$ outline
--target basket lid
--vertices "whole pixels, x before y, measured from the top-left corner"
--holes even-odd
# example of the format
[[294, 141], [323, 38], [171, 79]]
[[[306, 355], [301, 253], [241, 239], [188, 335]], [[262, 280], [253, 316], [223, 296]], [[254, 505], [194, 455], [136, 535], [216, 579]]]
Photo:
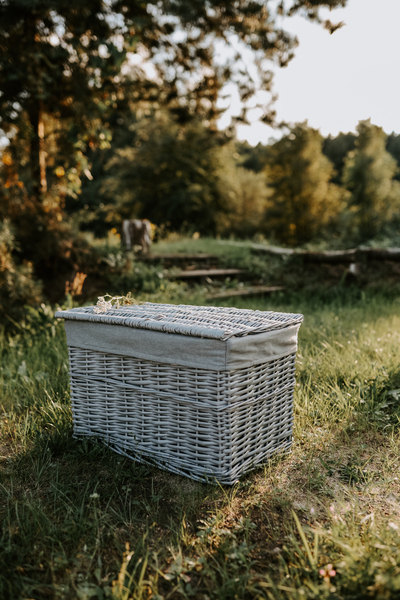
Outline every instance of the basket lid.
[[257, 334], [299, 324], [303, 321], [303, 315], [227, 307], [206, 307], [202, 306], [144, 303], [140, 304], [109, 309], [105, 312], [99, 312], [96, 306], [90, 306], [55, 312], [55, 316], [69, 320], [75, 320], [125, 326], [140, 329], [144, 329], [167, 333], [222, 340], [226, 340], [232, 337], [238, 337]]

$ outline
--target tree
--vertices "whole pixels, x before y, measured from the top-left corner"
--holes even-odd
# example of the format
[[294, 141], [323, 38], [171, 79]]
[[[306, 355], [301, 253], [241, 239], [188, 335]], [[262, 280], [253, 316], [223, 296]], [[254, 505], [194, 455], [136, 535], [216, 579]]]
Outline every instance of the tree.
[[331, 182], [333, 166], [322, 152], [323, 139], [319, 132], [308, 127], [306, 122], [294, 126], [290, 132], [270, 147], [265, 172], [268, 185], [271, 191], [265, 221], [265, 229], [268, 236], [275, 236], [281, 241], [294, 245], [302, 244], [323, 233], [324, 228], [336, 219], [342, 207], [343, 195], [341, 189]]
[[[291, 59], [297, 40], [278, 26], [277, 16], [289, 16], [303, 10], [308, 18], [317, 19], [320, 6], [343, 6], [346, 0], [298, 0], [287, 10], [273, 2], [240, 0], [108, 0], [0, 0], [0, 132], [7, 136], [10, 144], [7, 152], [24, 188], [24, 201], [20, 204], [21, 191], [16, 185], [7, 188], [5, 213], [11, 205], [18, 259], [32, 261], [35, 274], [52, 282], [55, 273], [76, 268], [72, 258], [77, 237], [65, 208], [69, 198], [79, 198], [82, 179], [92, 177], [87, 155], [96, 147], [104, 149], [110, 144], [113, 115], [124, 111], [151, 110], [168, 107], [182, 123], [194, 117], [207, 121], [212, 128], [218, 115], [217, 98], [226, 81], [235, 81], [245, 103], [257, 88], [271, 89], [271, 76], [268, 61], [273, 60], [283, 66]], [[239, 56], [243, 46], [252, 49], [258, 69], [258, 79], [254, 80]], [[231, 44], [231, 51], [223, 62], [215, 47]], [[145, 64], [143, 69], [136, 63], [141, 56]], [[53, 251], [53, 263], [48, 248]]]
[[400, 185], [394, 178], [397, 171], [396, 160], [385, 150], [387, 136], [381, 128], [372, 124], [369, 120], [359, 122], [357, 129], [357, 137], [354, 151], [349, 153], [346, 159], [343, 174], [343, 185], [351, 192], [350, 207], [353, 225], [362, 241], [370, 239], [383, 231], [400, 209]]
[[[77, 0], [3, 0], [0, 5], [0, 125], [11, 137], [17, 131], [26, 138], [29, 146], [30, 181], [33, 194], [38, 197], [47, 191], [45, 114], [61, 122], [70, 121], [69, 138], [76, 142], [77, 135], [86, 132], [89, 139], [93, 136], [92, 118], [107, 116], [107, 107], [116, 107], [121, 91], [121, 67], [130, 52], [140, 52], [156, 66], [159, 77], [146, 80], [138, 69], [131, 69], [128, 77], [130, 93], [135, 92], [138, 98], [169, 104], [178, 113], [202, 112], [210, 117], [217, 115], [216, 101], [224, 81], [235, 79], [245, 101], [255, 90], [254, 81], [244, 71], [235, 71], [233, 64], [241, 58], [238, 52], [223, 64], [216, 62], [212, 40], [226, 40], [235, 37], [253, 50], [260, 66], [260, 87], [270, 88], [271, 75], [261, 60], [275, 58], [284, 66], [290, 60], [296, 40], [278, 27], [275, 20], [277, 13], [285, 13], [282, 6], [275, 12], [267, 3], [256, 0], [192, 2], [184, 0], [91, 0], [83, 3]], [[305, 9], [310, 18], [317, 18], [319, 6], [344, 5], [346, 0], [300, 0], [286, 14]]]
[[386, 144], [386, 148], [389, 153], [394, 157], [397, 163], [397, 170], [395, 176], [395, 180], [400, 181], [400, 134], [391, 133], [387, 138]]
[[4, 315], [18, 320], [20, 308], [28, 304], [36, 304], [40, 302], [41, 298], [41, 287], [39, 282], [35, 281], [32, 275], [32, 264], [28, 262], [21, 264], [16, 264], [14, 259], [13, 252], [15, 249], [15, 241], [13, 233], [10, 227], [9, 220], [6, 219], [0, 223], [0, 322], [3, 326]]
[[[83, 3], [72, 0], [56, 2], [33, 0], [14, 0], [0, 3], [0, 90], [0, 125], [9, 137], [13, 148], [15, 139], [25, 139], [27, 146], [27, 156], [30, 172], [25, 181], [28, 191], [39, 200], [48, 191], [46, 154], [52, 141], [63, 151], [62, 159], [70, 154], [78, 133], [86, 132], [90, 135], [92, 127], [91, 118], [101, 117], [100, 101], [106, 99], [120, 70], [124, 53], [118, 50], [114, 36], [118, 34], [118, 28], [108, 23], [106, 5], [99, 0]], [[62, 128], [67, 122], [70, 127]]]
[[323, 153], [332, 163], [334, 167], [334, 171], [332, 179], [332, 182], [340, 185], [342, 181], [344, 162], [348, 153], [354, 149], [355, 143], [356, 135], [352, 133], [340, 133], [335, 137], [329, 136], [323, 140]]
[[73, 257], [76, 237], [69, 223], [65, 222], [64, 205], [66, 196], [78, 196], [80, 185], [80, 176], [85, 172], [90, 176], [84, 152], [87, 145], [102, 142], [102, 122], [112, 104], [115, 85], [126, 51], [118, 48], [117, 37], [120, 25], [108, 22], [110, 15], [109, 4], [94, 0], [88, 3], [62, 0], [56, 3], [48, 0], [4, 0], [0, 6], [0, 128], [8, 136], [10, 144], [7, 150], [7, 158], [24, 190], [14, 185], [7, 187], [7, 169], [1, 169], [4, 179], [3, 210], [7, 214], [11, 211], [19, 260], [30, 260], [39, 279], [47, 279], [51, 285], [56, 274], [72, 270], [77, 266]]
[[211, 131], [195, 120], [183, 126], [167, 113], [163, 113], [154, 118], [140, 122], [132, 132], [132, 142], [128, 146], [118, 149], [108, 165], [108, 177], [103, 186], [105, 196], [119, 199], [115, 208], [121, 218], [145, 217], [159, 225], [164, 224], [170, 230], [194, 230], [211, 235], [215, 234], [218, 215], [224, 209], [218, 185], [218, 172], [222, 165], [218, 153], [222, 135]]
[[253, 147], [247, 142], [236, 142], [237, 152], [240, 157], [240, 163], [244, 168], [252, 171], [256, 173], [259, 173], [263, 171], [266, 163], [268, 152], [268, 146], [265, 146], [260, 143]]
[[226, 207], [225, 211], [221, 212], [218, 216], [217, 230], [219, 234], [227, 236], [232, 235], [244, 238], [253, 236], [261, 231], [261, 226], [266, 209], [268, 192], [264, 173], [255, 172], [242, 166], [235, 145], [229, 144], [220, 150], [219, 156], [221, 165], [217, 172], [219, 181], [218, 186], [222, 206]]
[[126, 145], [117, 148], [106, 166], [107, 177], [103, 181], [102, 192], [104, 217], [109, 224], [117, 225], [124, 218], [145, 217], [170, 230], [192, 232], [196, 230], [206, 235], [233, 234], [241, 236], [252, 235], [259, 230], [260, 222], [265, 211], [266, 185], [264, 174], [251, 171], [240, 166], [240, 157], [234, 142], [226, 143], [223, 133], [212, 131], [198, 120], [183, 124], [167, 111], [130, 126], [129, 139], [125, 138]]

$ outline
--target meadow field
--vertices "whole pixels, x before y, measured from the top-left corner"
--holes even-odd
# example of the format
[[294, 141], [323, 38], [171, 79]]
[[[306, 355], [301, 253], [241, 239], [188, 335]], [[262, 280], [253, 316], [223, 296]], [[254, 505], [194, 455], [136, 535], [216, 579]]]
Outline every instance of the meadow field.
[[[54, 309], [46, 305], [28, 311], [24, 322], [16, 325], [13, 333], [2, 332], [0, 378], [0, 598], [5, 600], [52, 599], [172, 600], [180, 598], [201, 600], [338, 598], [343, 599], [400, 598], [400, 296], [393, 290], [337, 286], [333, 288], [283, 292], [267, 297], [227, 300], [223, 303], [245, 308], [303, 313], [296, 371], [294, 438], [292, 452], [276, 457], [230, 487], [197, 482], [125, 459], [103, 445], [73, 439], [69, 394], [68, 361], [63, 323], [54, 319]], [[204, 289], [171, 287], [141, 297], [158, 301], [204, 303]]]

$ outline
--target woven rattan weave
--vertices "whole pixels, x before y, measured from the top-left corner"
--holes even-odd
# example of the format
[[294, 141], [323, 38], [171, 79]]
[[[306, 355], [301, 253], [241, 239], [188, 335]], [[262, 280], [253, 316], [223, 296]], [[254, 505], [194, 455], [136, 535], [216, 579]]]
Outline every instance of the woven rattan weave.
[[[230, 368], [228, 346], [234, 343], [233, 336], [246, 337], [240, 344], [253, 344], [263, 336], [278, 335], [281, 328], [287, 337], [290, 327], [295, 329], [296, 336], [302, 317], [298, 315], [197, 307], [170, 307], [162, 305], [147, 305], [146, 314], [154, 324], [154, 314], [166, 315], [168, 308], [181, 310], [180, 326], [185, 328], [178, 333], [174, 323], [167, 319], [158, 324], [164, 332], [168, 329], [174, 333], [164, 333], [166, 359], [150, 360], [141, 357], [140, 347], [135, 352], [135, 331], [132, 331], [132, 356], [110, 352], [105, 339], [103, 350], [73, 345], [81, 337], [69, 334], [69, 351], [72, 406], [75, 436], [100, 438], [117, 451], [138, 461], [151, 463], [196, 480], [217, 480], [222, 483], [233, 484], [239, 476], [260, 464], [272, 454], [290, 448], [292, 435], [295, 346], [279, 346], [276, 356], [255, 356], [253, 352], [248, 353], [247, 365], [241, 368]], [[217, 343], [228, 358], [217, 369], [212, 359], [206, 368], [179, 364], [179, 355], [170, 363], [169, 348], [184, 341], [190, 330], [207, 332], [207, 324], [211, 333], [210, 340], [201, 346], [203, 353], [207, 354], [208, 345]], [[115, 314], [94, 315], [93, 308], [65, 312], [56, 314], [70, 320], [85, 320], [75, 315], [85, 315], [90, 324], [85, 337], [90, 347], [92, 330], [113, 324], [112, 333], [122, 334], [122, 327], [138, 328], [137, 307], [133, 307], [134, 315], [122, 308]], [[157, 341], [157, 351], [160, 356], [160, 334], [150, 330], [144, 334]], [[208, 313], [213, 318], [208, 323], [204, 316]], [[282, 357], [282, 347], [291, 349]], [[189, 319], [199, 311], [201, 317]], [[230, 311], [234, 320], [226, 318]], [[108, 319], [120, 319], [117, 324]], [[196, 366], [196, 356], [191, 359]]]
[[233, 336], [241, 336], [275, 330], [296, 323], [302, 323], [303, 315], [279, 313], [268, 311], [257, 311], [246, 309], [239, 309], [232, 307], [204, 307], [185, 305], [174, 305], [147, 303], [143, 304], [108, 310], [105, 314], [95, 312], [96, 308], [92, 306], [74, 309], [67, 311], [61, 311], [57, 314], [71, 320], [78, 320], [108, 324], [120, 325], [169, 333], [226, 340]]

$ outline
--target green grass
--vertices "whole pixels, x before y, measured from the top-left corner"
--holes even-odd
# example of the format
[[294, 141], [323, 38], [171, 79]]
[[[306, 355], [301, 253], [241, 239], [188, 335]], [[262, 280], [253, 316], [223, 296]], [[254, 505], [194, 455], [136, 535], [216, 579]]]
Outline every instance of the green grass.
[[[55, 323], [50, 308], [32, 310], [18, 334], [1, 340], [0, 511], [0, 599], [48, 599], [212, 599], [400, 598], [400, 439], [399, 435], [400, 403], [400, 385], [400, 298], [393, 293], [339, 289], [326, 293], [307, 292], [228, 303], [248, 308], [304, 313], [305, 319], [300, 331], [295, 398], [294, 442], [292, 452], [279, 456], [242, 479], [232, 488], [202, 484], [127, 460], [104, 447], [73, 439], [69, 397], [66, 343], [62, 323]], [[161, 290], [156, 301], [163, 301]]]
[[175, 234], [170, 236], [167, 240], [163, 240], [152, 245], [151, 252], [155, 254], [213, 254], [223, 258], [227, 257], [238, 257], [242, 256], [244, 251], [249, 251], [251, 244], [250, 242], [237, 242], [233, 243], [223, 240], [218, 240], [214, 238], [205, 238], [193, 239]]
[[[328, 264], [316, 262], [306, 262], [299, 256], [273, 255], [260, 252], [261, 244], [254, 244], [248, 240], [220, 240], [208, 238], [202, 238], [195, 240], [176, 235], [167, 240], [156, 243], [151, 247], [151, 252], [158, 255], [169, 254], [211, 254], [216, 255], [220, 266], [227, 268], [240, 268], [245, 272], [242, 277], [244, 281], [253, 284], [264, 284], [285, 286], [286, 290], [305, 291], [313, 290], [311, 294], [321, 296], [321, 289], [330, 290], [325, 296], [330, 295], [332, 290], [336, 293], [343, 294], [343, 288], [351, 285], [351, 278], [348, 273], [349, 265], [343, 264]], [[358, 264], [359, 270], [357, 284], [360, 289], [379, 291], [383, 289], [391, 289], [393, 294], [400, 294], [399, 276], [396, 264], [389, 261], [369, 261]], [[214, 280], [212, 285], [222, 291], [236, 286], [237, 282], [228, 277], [225, 281]], [[333, 249], [326, 243], [323, 247], [312, 247], [313, 250]]]

